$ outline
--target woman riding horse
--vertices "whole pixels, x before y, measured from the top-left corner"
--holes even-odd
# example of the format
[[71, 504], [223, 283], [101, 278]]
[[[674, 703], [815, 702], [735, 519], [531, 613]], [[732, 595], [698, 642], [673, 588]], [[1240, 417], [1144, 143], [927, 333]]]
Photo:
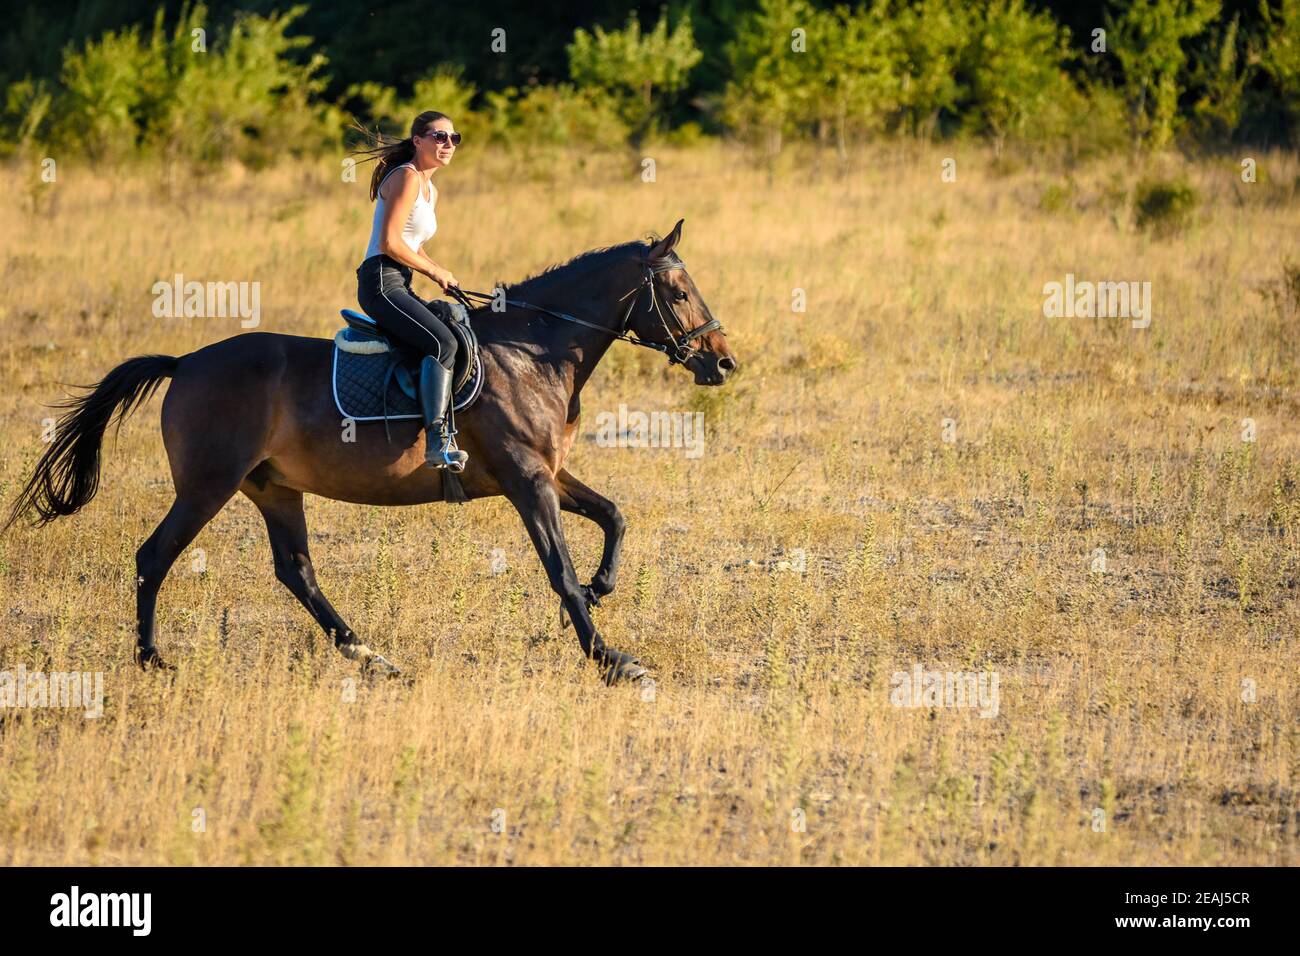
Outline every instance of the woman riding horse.
[[453, 273], [433, 261], [421, 248], [437, 231], [436, 207], [438, 193], [432, 182], [433, 173], [449, 164], [462, 138], [448, 116], [436, 111], [426, 111], [414, 118], [408, 138], [357, 152], [377, 159], [370, 186], [370, 199], [376, 202], [369, 245], [358, 271], [358, 304], [392, 339], [424, 356], [420, 366], [419, 393], [426, 439], [425, 464], [461, 473], [469, 456], [458, 448], [447, 422], [458, 341], [431, 304], [415, 295], [411, 287], [414, 272], [421, 272], [446, 291], [460, 286]]

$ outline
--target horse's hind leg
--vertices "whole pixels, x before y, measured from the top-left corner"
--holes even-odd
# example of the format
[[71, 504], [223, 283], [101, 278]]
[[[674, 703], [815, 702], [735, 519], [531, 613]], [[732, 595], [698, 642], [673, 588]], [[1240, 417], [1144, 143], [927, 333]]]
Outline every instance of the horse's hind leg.
[[249, 334], [182, 357], [162, 405], [161, 427], [177, 498], [170, 511], [137, 554], [137, 580], [138, 658], [143, 666], [159, 663], [154, 637], [154, 614], [158, 590], [175, 560], [201, 530], [239, 490], [250, 470], [263, 459], [271, 424], [277, 413], [276, 392], [279, 364], [285, 360]]
[[319, 588], [310, 556], [302, 493], [270, 483], [260, 486], [248, 480], [241, 488], [258, 508], [267, 525], [277, 579], [286, 586], [332, 639], [340, 652], [349, 659], [361, 661], [366, 670], [395, 676], [401, 672], [383, 657], [369, 649], [343, 620]]
[[166, 667], [155, 646], [155, 613], [158, 592], [168, 572], [179, 555], [234, 494], [233, 486], [229, 491], [179, 494], [166, 516], [136, 553], [137, 617], [138, 640], [135, 658], [142, 668]]

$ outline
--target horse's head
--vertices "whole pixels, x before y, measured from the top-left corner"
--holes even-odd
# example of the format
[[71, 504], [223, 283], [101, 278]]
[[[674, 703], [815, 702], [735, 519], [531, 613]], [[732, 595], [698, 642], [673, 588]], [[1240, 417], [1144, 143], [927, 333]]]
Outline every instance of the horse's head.
[[649, 246], [642, 285], [633, 290], [624, 330], [633, 332], [641, 339], [663, 345], [672, 363], [679, 364], [692, 371], [697, 385], [721, 385], [739, 364], [728, 346], [720, 323], [715, 320], [680, 258], [674, 250], [680, 239], [684, 220], [679, 220], [669, 235]]

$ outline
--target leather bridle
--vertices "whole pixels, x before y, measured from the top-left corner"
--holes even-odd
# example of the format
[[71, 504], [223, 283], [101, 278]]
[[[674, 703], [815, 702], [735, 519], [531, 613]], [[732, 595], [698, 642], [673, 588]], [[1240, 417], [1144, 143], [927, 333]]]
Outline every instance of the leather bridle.
[[[547, 314], [560, 319], [600, 331], [626, 342], [658, 351], [666, 355], [670, 364], [684, 364], [699, 351], [695, 340], [713, 331], [723, 331], [719, 320], [714, 319], [688, 330], [678, 316], [671, 302], [666, 302], [668, 314], [677, 330], [677, 334], [670, 328], [660, 303], [661, 295], [655, 282], [655, 276], [665, 272], [685, 268], [683, 261], [673, 252], [666, 257], [644, 261], [645, 272], [640, 282], [620, 298], [619, 302], [631, 298], [616, 330], [560, 312], [521, 301], [508, 299], [504, 300], [507, 305]], [[650, 294], [646, 306], [646, 311], [655, 311], [667, 338], [666, 342], [657, 342], [627, 334], [632, 312], [640, 293], [648, 289]], [[470, 291], [452, 287], [448, 292], [469, 309], [474, 309], [470, 297], [492, 302], [496, 297], [487, 293]]]

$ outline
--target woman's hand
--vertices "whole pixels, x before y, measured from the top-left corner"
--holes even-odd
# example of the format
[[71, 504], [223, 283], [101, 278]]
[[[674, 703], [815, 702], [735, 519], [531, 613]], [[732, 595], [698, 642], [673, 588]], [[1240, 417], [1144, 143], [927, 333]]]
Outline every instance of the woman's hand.
[[435, 265], [426, 274], [446, 292], [452, 287], [459, 287], [459, 282], [450, 271]]

